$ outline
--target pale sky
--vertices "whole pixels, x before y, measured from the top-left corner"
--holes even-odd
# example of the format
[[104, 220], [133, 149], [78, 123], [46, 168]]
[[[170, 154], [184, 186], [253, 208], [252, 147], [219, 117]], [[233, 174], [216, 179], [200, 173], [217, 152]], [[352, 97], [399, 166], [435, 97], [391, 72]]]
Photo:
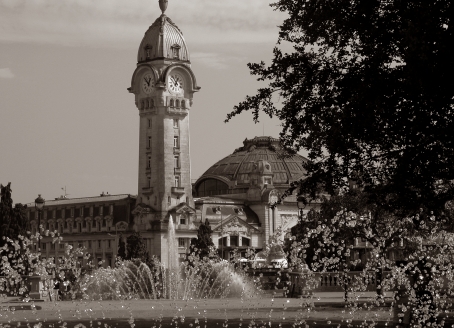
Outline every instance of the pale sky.
[[[69, 197], [97, 196], [102, 192], [137, 194], [138, 144], [138, 111], [134, 104], [134, 95], [127, 92], [136, 64], [138, 46], [146, 30], [160, 14], [157, 0], [0, 0], [0, 184], [11, 182], [14, 202], [31, 203], [39, 194], [49, 200], [62, 195], [65, 186]], [[190, 51], [192, 67], [202, 91], [194, 94], [194, 103], [190, 113], [192, 179], [196, 179], [212, 165], [241, 146], [244, 139], [265, 134], [277, 137], [280, 130], [279, 123], [263, 117], [261, 124], [253, 124], [251, 113], [245, 113], [226, 124], [223, 122], [227, 113], [248, 94], [252, 95], [261, 84], [250, 75], [246, 63], [263, 61], [270, 62], [278, 34], [277, 26], [284, 20], [285, 14], [273, 11], [266, 0], [170, 0], [166, 13], [182, 31]]]

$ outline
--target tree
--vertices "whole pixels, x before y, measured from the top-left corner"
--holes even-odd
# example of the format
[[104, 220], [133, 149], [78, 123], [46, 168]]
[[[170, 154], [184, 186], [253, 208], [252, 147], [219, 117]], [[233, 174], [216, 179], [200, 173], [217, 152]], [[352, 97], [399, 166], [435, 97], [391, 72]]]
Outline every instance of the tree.
[[[11, 197], [12, 193], [11, 187], [11, 183], [9, 183], [6, 186], [0, 185], [1, 192], [0, 213], [0, 235], [5, 238], [8, 237], [14, 240], [18, 240], [19, 235], [26, 236], [29, 228], [29, 223], [26, 217], [26, 213], [25, 211], [26, 207], [19, 203], [13, 208], [13, 201]], [[0, 247], [6, 243], [3, 237], [0, 241]]]
[[[389, 269], [395, 266], [395, 260], [391, 261], [390, 254], [394, 253], [393, 259], [405, 259], [417, 249], [413, 239], [416, 230], [414, 225], [419, 225], [419, 221], [400, 218], [373, 203], [368, 203], [368, 196], [363, 192], [356, 190], [340, 195], [333, 196], [328, 199], [324, 198], [319, 212], [312, 210], [291, 229], [291, 240], [287, 242], [287, 248], [291, 263], [297, 263], [299, 258], [303, 259], [313, 271], [340, 271], [345, 272], [350, 270], [361, 271], [365, 269], [376, 271], [377, 294], [381, 294], [382, 273], [384, 269]], [[368, 243], [367, 251], [370, 259], [366, 262], [359, 259], [350, 261], [355, 240], [361, 240]], [[423, 227], [419, 227], [419, 232], [428, 233]], [[433, 225], [428, 222], [426, 228], [432, 229]], [[420, 216], [426, 216], [422, 212]]]
[[120, 259], [125, 259], [126, 257], [126, 245], [122, 235], [120, 235], [119, 239], [119, 243], [117, 257], [122, 258]]
[[215, 257], [213, 253], [215, 246], [211, 238], [212, 230], [209, 222], [207, 218], [204, 223], [200, 224], [197, 234], [197, 238], [192, 238], [190, 245], [190, 254], [196, 255], [199, 259], [210, 258]]
[[[26, 207], [19, 203], [13, 207], [11, 184], [9, 182], [6, 186], [0, 185], [1, 194], [0, 209], [0, 248], [5, 247], [9, 249], [8, 260], [9, 264], [16, 267], [19, 273], [24, 274], [28, 274], [29, 269], [28, 262], [25, 258], [25, 253], [28, 247], [24, 238], [20, 238], [20, 236], [26, 237], [30, 226], [26, 216]], [[17, 242], [18, 250], [17, 252], [13, 246]], [[6, 241], [9, 238], [11, 242]], [[20, 262], [21, 266], [17, 266]]]
[[[450, 0], [430, 1], [389, 1], [385, 0], [365, 1], [316, 1], [278, 0], [270, 6], [289, 15], [281, 25], [272, 63], [268, 67], [264, 62], [248, 64], [252, 75], [256, 75], [259, 81], [266, 81], [269, 85], [259, 89], [256, 95], [246, 97], [227, 117], [226, 122], [241, 112], [251, 110], [256, 122], [261, 112], [281, 119], [283, 128], [279, 138], [288, 151], [307, 150], [310, 161], [304, 164], [309, 176], [298, 185], [301, 193], [309, 193], [313, 197], [320, 188], [332, 195], [340, 188], [344, 188], [355, 173], [360, 174], [364, 185], [377, 203], [400, 209], [406, 215], [411, 215], [423, 205], [440, 212], [446, 201], [453, 198], [454, 167], [450, 164], [454, 161], [454, 82], [452, 78], [454, 71], [453, 28], [451, 18], [454, 14], [454, 5]], [[285, 53], [278, 47], [285, 43], [293, 47], [291, 52]], [[277, 96], [283, 103], [275, 103]]]
[[126, 244], [126, 248], [127, 252], [126, 255], [125, 260], [132, 260], [137, 259], [144, 263], [148, 263], [149, 261], [149, 255], [145, 243], [140, 234], [140, 232], [135, 232], [127, 238]]

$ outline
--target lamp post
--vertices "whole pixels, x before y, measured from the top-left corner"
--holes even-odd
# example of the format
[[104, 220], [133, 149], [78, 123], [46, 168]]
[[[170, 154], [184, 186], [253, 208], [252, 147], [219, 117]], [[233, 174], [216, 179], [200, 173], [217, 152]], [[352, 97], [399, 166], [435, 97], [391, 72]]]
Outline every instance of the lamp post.
[[297, 200], [297, 204], [299, 211], [299, 218], [301, 222], [302, 222], [304, 214], [303, 211], [306, 206], [306, 199], [302, 196], [298, 196]]
[[35, 199], [35, 208], [37, 209], [38, 213], [38, 233], [39, 231], [38, 238], [38, 249], [40, 252], [40, 233], [41, 233], [40, 229], [41, 213], [44, 207], [45, 203], [45, 199], [42, 198], [40, 194], [39, 193], [38, 198]]

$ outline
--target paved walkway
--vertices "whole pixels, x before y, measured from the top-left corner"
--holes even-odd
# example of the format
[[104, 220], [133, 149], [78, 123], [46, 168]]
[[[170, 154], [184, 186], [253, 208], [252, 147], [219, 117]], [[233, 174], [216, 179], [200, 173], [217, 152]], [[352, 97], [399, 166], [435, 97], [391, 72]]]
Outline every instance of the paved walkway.
[[[342, 293], [320, 293], [309, 299], [283, 298], [281, 293], [274, 296], [268, 294], [256, 298], [242, 299], [241, 298], [192, 300], [140, 300], [116, 301], [86, 301], [32, 302], [24, 303], [15, 298], [4, 299], [0, 306], [0, 322], [34, 322], [46, 320], [47, 322], [62, 321], [74, 321], [113, 320], [122, 322], [132, 320], [146, 321], [162, 319], [179, 318], [179, 320], [201, 321], [212, 320], [227, 322], [243, 322], [248, 324], [252, 321], [275, 322], [299, 322], [306, 320], [318, 320], [335, 322], [350, 320], [373, 320], [388, 321], [393, 318], [389, 308], [384, 307], [371, 311], [359, 309], [352, 312], [346, 311]], [[360, 302], [367, 301], [374, 295], [366, 295], [360, 298]], [[315, 309], [311, 304], [315, 303]]]

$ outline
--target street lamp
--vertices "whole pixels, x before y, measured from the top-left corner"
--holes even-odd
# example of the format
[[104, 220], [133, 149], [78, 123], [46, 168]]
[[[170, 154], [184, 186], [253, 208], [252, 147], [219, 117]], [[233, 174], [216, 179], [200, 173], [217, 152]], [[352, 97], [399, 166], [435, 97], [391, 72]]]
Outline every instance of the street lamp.
[[299, 214], [300, 222], [302, 222], [303, 218], [303, 211], [306, 206], [306, 201], [305, 197], [301, 196], [298, 196], [297, 201], [297, 205], [299, 210]]
[[38, 229], [39, 233], [38, 238], [38, 250], [40, 250], [40, 229], [41, 213], [43, 209], [45, 204], [45, 200], [42, 198], [40, 194], [39, 193], [38, 198], [35, 199], [35, 208], [37, 209], [38, 213]]

